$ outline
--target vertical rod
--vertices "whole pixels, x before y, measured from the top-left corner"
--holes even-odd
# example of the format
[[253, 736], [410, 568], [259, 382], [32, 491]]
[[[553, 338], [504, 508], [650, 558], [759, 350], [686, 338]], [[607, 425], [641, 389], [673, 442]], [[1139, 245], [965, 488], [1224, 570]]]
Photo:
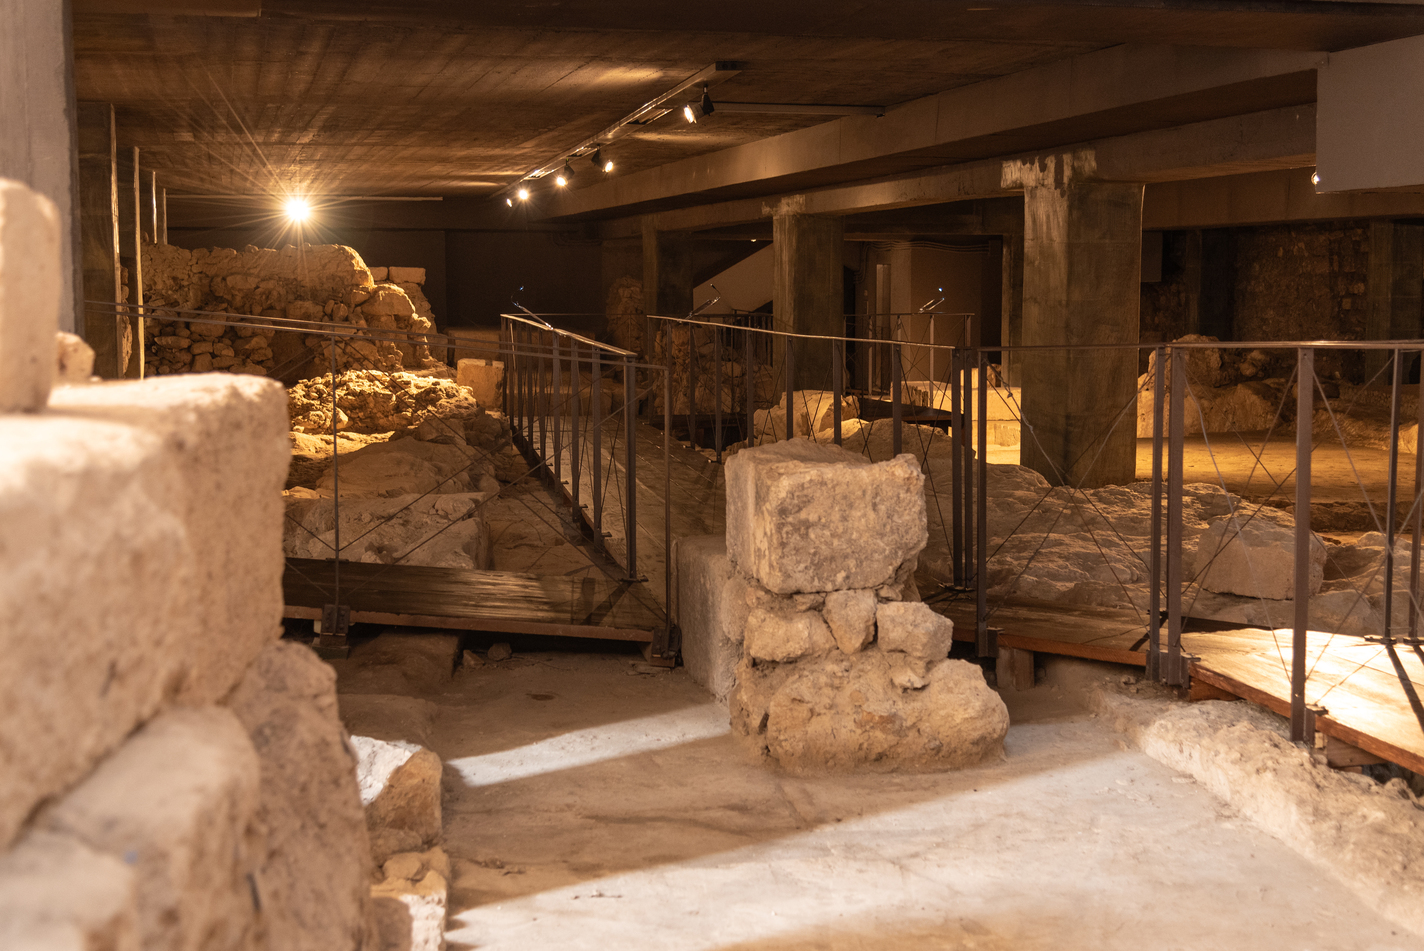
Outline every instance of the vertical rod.
[[1154, 352], [1152, 476], [1150, 579], [1148, 629], [1147, 677], [1155, 682], [1162, 679], [1161, 651], [1162, 537], [1163, 427], [1163, 418], [1165, 398], [1166, 350], [1158, 346]]
[[1311, 441], [1312, 435], [1314, 372], [1314, 351], [1310, 348], [1300, 348], [1298, 352], [1297, 397], [1295, 536], [1295, 588], [1291, 675], [1291, 739], [1300, 743], [1306, 739], [1306, 658], [1308, 646], [1308, 585], [1310, 562]]
[[337, 341], [334, 337], [330, 339], [331, 395], [332, 460], [334, 532], [333, 543], [333, 604], [340, 606], [340, 555], [341, 551], [340, 530], [339, 452], [338, 432], [337, 367]]
[[902, 403], [901, 399], [902, 375], [902, 367], [900, 346], [898, 342], [891, 342], [891, 376], [892, 418], [893, 422], [892, 431], [892, 453], [899, 456], [902, 449]]
[[720, 463], [722, 459], [724, 437], [723, 430], [723, 419], [722, 398], [725, 382], [722, 370], [721, 351], [721, 343], [722, 331], [720, 327], [714, 327], [712, 331], [713, 338], [714, 360], [713, 384], [710, 388], [714, 399], [714, 420], [716, 460]]
[[845, 346], [843, 340], [835, 339], [832, 343], [833, 430], [833, 440], [835, 445], [842, 445], [843, 430], [842, 405], [844, 394]]
[[794, 347], [792, 338], [786, 336], [783, 340], [786, 406], [785, 415], [785, 438], [789, 440], [794, 437]]
[[168, 245], [167, 208], [167, 202], [166, 187], [160, 189], [160, 193], [158, 201], [159, 207], [159, 221], [158, 225], [159, 233], [159, 244]]
[[[964, 420], [964, 459], [961, 469], [965, 481], [964, 504], [962, 523], [965, 552], [964, 557], [964, 572], [967, 583], [975, 558], [975, 537], [972, 529], [975, 524], [975, 480], [971, 474], [974, 470], [975, 447], [974, 442], [975, 424], [974, 399], [977, 367], [971, 359], [972, 352], [965, 350], [960, 361], [964, 382], [964, 388], [961, 403]], [[983, 377], [979, 376], [977, 382], [978, 388], [983, 389]], [[981, 443], [979, 453], [985, 451]]]
[[697, 353], [696, 326], [689, 323], [687, 327], [688, 349], [688, 375], [687, 380], [688, 402], [688, 429], [689, 443], [696, 449], [697, 443], [696, 370], [695, 365]]
[[134, 252], [134, 268], [130, 278], [131, 293], [130, 300], [135, 306], [131, 320], [133, 341], [133, 358], [130, 375], [140, 379], [145, 377], [146, 353], [144, 307], [144, 294], [142, 260], [142, 191], [139, 147], [133, 146]]
[[746, 421], [746, 446], [751, 447], [756, 446], [755, 415], [755, 366], [753, 334], [749, 325], [743, 332], [744, 346], [743, 369], [742, 379], [744, 389]]
[[[628, 581], [638, 581], [636, 553], [637, 532], [636, 507], [636, 373], [633, 355], [624, 357], [625, 437], [624, 441], [625, 493], [625, 522]], [[665, 414], [670, 397], [665, 376], [664, 394]]]
[[975, 552], [976, 624], [976, 647], [979, 657], [987, 657], [995, 653], [989, 638], [987, 596], [988, 587], [987, 570], [987, 474], [988, 470], [987, 451], [988, 416], [987, 387], [987, 354], [979, 349], [977, 356], [979, 385], [978, 398], [978, 444], [977, 471], [978, 491], [976, 495], [977, 506], [975, 514], [976, 537]]
[[551, 363], [552, 383], [551, 387], [552, 401], [552, 421], [553, 467], [556, 486], [562, 481], [562, 434], [563, 428], [562, 417], [563, 409], [562, 362], [558, 335], [554, 333], [551, 337]]
[[601, 355], [598, 347], [592, 347], [591, 352], [591, 420], [590, 433], [592, 441], [592, 453], [593, 529], [599, 545], [602, 545], [602, 511], [603, 507], [602, 486], [602, 467], [601, 436], [604, 419], [601, 413]]
[[508, 420], [517, 421], [517, 417], [514, 414], [511, 400], [510, 385], [513, 367], [512, 362], [512, 348], [509, 341], [509, 330], [510, 322], [507, 318], [501, 317], [500, 341], [501, 361], [505, 369], [505, 383], [502, 394], [502, 410]]
[[665, 399], [665, 422], [663, 446], [664, 480], [662, 488], [664, 503], [664, 545], [663, 558], [665, 621], [661, 634], [656, 639], [653, 653], [663, 656], [669, 655], [672, 636], [673, 612], [673, 594], [672, 590], [673, 576], [671, 498], [671, 403]]
[[573, 514], [576, 520], [582, 517], [580, 488], [581, 478], [581, 458], [579, 442], [579, 427], [583, 409], [581, 395], [581, 375], [578, 343], [570, 338], [570, 387], [571, 405], [569, 433], [571, 498]]
[[[961, 393], [962, 353], [957, 347], [950, 351], [950, 365], [947, 386], [950, 403], [950, 453], [951, 502], [950, 507], [952, 580], [956, 586], [963, 587], [967, 581], [964, 570], [964, 541], [963, 504], [965, 489], [964, 453], [965, 431]], [[930, 374], [931, 407], [935, 402], [933, 373]], [[930, 350], [931, 370], [935, 351]]]
[[1396, 532], [1399, 434], [1399, 414], [1403, 381], [1402, 352], [1397, 349], [1393, 351], [1393, 374], [1391, 395], [1390, 424], [1391, 437], [1389, 445], [1385, 537], [1386, 543], [1384, 557], [1383, 634], [1386, 644], [1392, 640], [1395, 553], [1394, 546]]
[[1171, 366], [1170, 374], [1168, 496], [1167, 551], [1166, 558], [1168, 629], [1167, 684], [1180, 686], [1185, 682], [1181, 668], [1181, 635], [1182, 627], [1181, 592], [1183, 576], [1183, 545], [1184, 541], [1182, 496], [1184, 459], [1184, 413], [1186, 373], [1185, 366], [1185, 350], [1173, 349], [1170, 354]]
[[547, 331], [537, 331], [539, 341], [538, 350], [538, 376], [537, 381], [539, 445], [539, 456], [547, 467], [548, 457], [549, 415], [552, 409], [550, 389], [550, 378], [552, 370], [548, 359], [549, 349], [545, 344]]
[[157, 173], [154, 169], [150, 174], [149, 201], [151, 213], [152, 240], [154, 244], [161, 244], [159, 221]]
[[[1421, 612], [1419, 583], [1420, 575], [1421, 531], [1424, 527], [1424, 372], [1421, 372], [1417, 397], [1416, 442], [1413, 509], [1414, 513], [1411, 537], [1409, 637], [1412, 642], [1417, 642]], [[1424, 351], [1419, 351], [1418, 357], [1424, 369]]]

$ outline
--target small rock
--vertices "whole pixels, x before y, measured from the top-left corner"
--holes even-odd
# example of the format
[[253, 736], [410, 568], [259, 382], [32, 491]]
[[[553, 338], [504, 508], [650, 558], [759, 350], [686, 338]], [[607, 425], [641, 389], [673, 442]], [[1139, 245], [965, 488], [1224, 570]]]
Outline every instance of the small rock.
[[887, 602], [879, 605], [877, 611], [878, 640], [884, 651], [898, 651], [925, 661], [941, 660], [946, 657], [952, 644], [953, 622], [938, 614], [921, 602]]
[[486, 657], [489, 662], [499, 662], [507, 659], [512, 656], [512, 647], [507, 643], [501, 642], [492, 645], [488, 650]]
[[875, 624], [877, 604], [874, 592], [869, 590], [851, 590], [830, 593], [826, 595], [823, 613], [840, 650], [849, 655], [865, 648], [875, 637]]
[[462, 668], [467, 669], [473, 669], [481, 667], [485, 665], [485, 660], [479, 656], [476, 652], [469, 650], [465, 650], [462, 654]]
[[407, 852], [394, 855], [384, 863], [382, 870], [386, 881], [398, 880], [415, 881], [420, 877], [424, 866], [420, 853]]
[[775, 610], [759, 607], [748, 613], [743, 642], [746, 654], [754, 658], [782, 663], [792, 661], [809, 654], [822, 654], [834, 648], [835, 641], [828, 626], [819, 613], [812, 611]]

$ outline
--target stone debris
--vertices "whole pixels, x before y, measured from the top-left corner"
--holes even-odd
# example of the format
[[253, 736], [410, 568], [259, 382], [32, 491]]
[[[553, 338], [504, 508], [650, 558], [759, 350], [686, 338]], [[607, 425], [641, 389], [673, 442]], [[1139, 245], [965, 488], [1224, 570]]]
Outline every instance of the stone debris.
[[[1211, 519], [1206, 530], [1198, 537], [1194, 567], [1205, 590], [1269, 600], [1290, 600], [1295, 596], [1295, 530], [1263, 517], [1247, 519], [1227, 516]], [[1326, 553], [1324, 544], [1313, 533], [1310, 537], [1310, 571], [1307, 583], [1311, 596], [1319, 592], [1323, 581]]]
[[[426, 334], [434, 332], [435, 322], [417, 282], [377, 281], [355, 250], [339, 245], [305, 245], [280, 249], [185, 249], [170, 245], [144, 245], [142, 251], [146, 306], [155, 313], [144, 322], [149, 361], [156, 374], [217, 371], [308, 376], [329, 366], [329, 344], [322, 336], [272, 328], [251, 317], [281, 318], [336, 325], [359, 334], [373, 331], [386, 339], [348, 339], [337, 346], [337, 368], [368, 368], [391, 371], [439, 366], [430, 355]], [[183, 319], [178, 311], [203, 311], [216, 315], [207, 323]], [[422, 269], [395, 268], [401, 276], [423, 275]], [[420, 307], [412, 300], [410, 289], [419, 297]]]
[[379, 865], [398, 852], [420, 851], [438, 844], [442, 831], [440, 785], [443, 766], [439, 757], [431, 751], [408, 741], [384, 741], [359, 736], [350, 738], [358, 757], [357, 776], [369, 831], [372, 857]]
[[51, 349], [58, 329], [60, 298], [60, 228], [55, 206], [48, 198], [20, 183], [0, 178], [0, 413], [40, 411], [46, 406], [55, 372]]
[[55, 951], [61, 949], [108, 951], [140, 951], [135, 870], [121, 858], [90, 849], [72, 836], [33, 830], [20, 839], [11, 850], [0, 855], [0, 946], [9, 951]]
[[80, 337], [71, 333], [61, 331], [56, 334], [56, 363], [54, 381], [57, 385], [87, 383], [91, 381], [95, 359], [95, 351]]
[[912, 456], [904, 456], [876, 465], [848, 450], [795, 439], [736, 454], [726, 465], [727, 550], [734, 565], [777, 594], [878, 587], [892, 579], [901, 564], [915, 558], [926, 544], [924, 478]]
[[403, 918], [404, 936], [411, 951], [441, 951], [445, 946], [444, 937], [451, 872], [449, 859], [441, 848], [436, 847], [423, 852], [398, 853], [386, 861], [382, 868], [382, 880], [371, 887], [371, 894], [376, 903], [399, 902], [403, 909], [404, 917], [397, 908], [387, 912], [399, 921]]
[[505, 370], [503, 361], [490, 359], [472, 358], [458, 360], [456, 370], [456, 383], [469, 389], [480, 404], [486, 407], [499, 407], [503, 405], [505, 378]]
[[498, 662], [509, 659], [513, 653], [510, 644], [503, 642], [499, 642], [491, 645], [486, 654], [486, 659], [491, 662]]
[[[733, 728], [783, 768], [798, 773], [826, 770], [930, 770], [964, 767], [1001, 754], [1009, 716], [977, 666], [948, 659], [954, 625], [920, 602], [903, 597], [927, 535], [922, 476], [910, 455], [877, 466], [842, 449], [792, 439], [740, 452], [728, 465], [727, 547], [731, 569], [742, 576], [741, 588], [715, 584], [696, 601], [724, 623], [742, 623], [702, 649], [714, 654], [739, 643], [741, 654], [728, 704]], [[748, 610], [742, 621], [723, 601], [739, 591]], [[768, 523], [775, 522], [800, 533], [766, 541]], [[708, 546], [692, 548], [713, 561], [721, 554]]]

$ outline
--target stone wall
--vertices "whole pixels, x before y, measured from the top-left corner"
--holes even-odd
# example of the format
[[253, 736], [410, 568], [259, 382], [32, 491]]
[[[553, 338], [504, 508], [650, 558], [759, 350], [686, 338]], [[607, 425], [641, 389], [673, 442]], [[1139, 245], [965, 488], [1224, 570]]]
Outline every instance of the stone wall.
[[[336, 713], [334, 673], [306, 648], [280, 642], [282, 489], [288, 458], [286, 404], [280, 385], [253, 377], [205, 375], [174, 379], [59, 386], [42, 405], [0, 416], [0, 616], [0, 832], [0, 946], [12, 951], [35, 949], [367, 949], [370, 859], [352, 751]], [[28, 343], [9, 331], [8, 292], [15, 274], [47, 273], [58, 250], [42, 219], [18, 233], [6, 203], [0, 207], [0, 352]], [[70, 380], [87, 377], [72, 338], [59, 347]], [[53, 375], [56, 352], [53, 334], [44, 348]], [[28, 316], [54, 326], [52, 312]]]
[[[157, 374], [220, 370], [295, 379], [330, 370], [320, 336], [281, 331], [243, 320], [246, 315], [328, 323], [356, 332], [379, 332], [396, 339], [351, 341], [338, 349], [338, 367], [386, 370], [423, 369], [436, 365], [422, 334], [435, 331], [434, 316], [420, 288], [425, 272], [417, 268], [376, 268], [379, 281], [352, 248], [336, 245], [289, 247], [281, 249], [186, 249], [170, 245], [144, 246], [145, 304], [157, 312], [145, 322], [148, 363]], [[179, 319], [185, 309], [231, 314], [238, 327]]]

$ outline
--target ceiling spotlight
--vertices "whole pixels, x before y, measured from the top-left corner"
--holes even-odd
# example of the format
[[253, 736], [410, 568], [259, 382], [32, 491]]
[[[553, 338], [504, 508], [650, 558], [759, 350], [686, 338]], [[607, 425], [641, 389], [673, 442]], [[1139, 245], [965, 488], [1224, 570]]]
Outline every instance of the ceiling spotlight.
[[610, 160], [605, 161], [601, 153], [601, 149], [596, 147], [590, 156], [591, 163], [605, 173], [611, 172], [614, 167], [614, 163]]
[[561, 172], [556, 175], [555, 181], [556, 187], [566, 187], [568, 183], [567, 177]]
[[527, 188], [522, 187], [518, 189], [516, 194], [519, 200], [522, 201], [528, 200], [530, 193]]
[[305, 199], [298, 197], [292, 197], [285, 202], [284, 210], [289, 220], [297, 225], [303, 223], [310, 217], [311, 211], [310, 205]]
[[700, 108], [702, 116], [710, 115], [715, 111], [715, 107], [711, 98], [708, 88], [705, 84], [700, 104]]
[[574, 176], [574, 172], [566, 158], [563, 169], [556, 175], [555, 183], [559, 187], [566, 187]]
[[512, 207], [513, 205], [513, 200], [510, 198], [506, 198], [506, 205]]
[[1318, 172], [1312, 174], [1311, 178], [1312, 184], [1317, 185], [1320, 183], [1320, 177]]
[[694, 108], [691, 104], [686, 104], [683, 109], [683, 114], [687, 122], [695, 124], [697, 121], [697, 114]]

